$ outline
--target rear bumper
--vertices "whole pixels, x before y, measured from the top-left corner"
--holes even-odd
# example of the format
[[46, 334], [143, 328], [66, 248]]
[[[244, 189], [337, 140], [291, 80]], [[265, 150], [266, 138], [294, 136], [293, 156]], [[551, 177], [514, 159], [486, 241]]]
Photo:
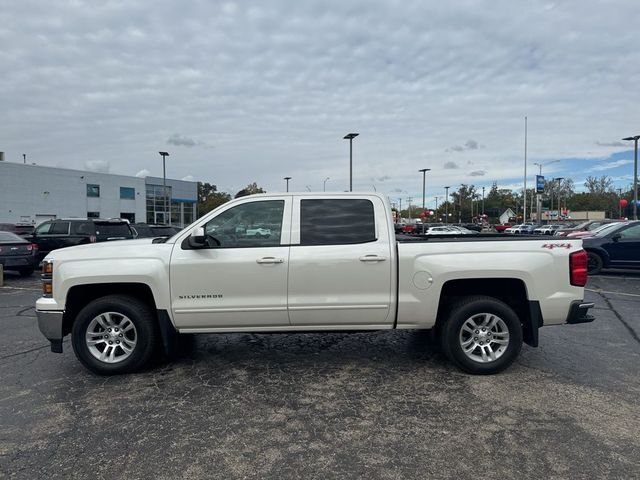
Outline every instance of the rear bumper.
[[0, 257], [0, 264], [3, 264], [5, 270], [15, 270], [35, 267], [35, 259], [33, 255], [17, 255], [11, 256]]
[[588, 310], [594, 306], [594, 303], [590, 302], [578, 301], [574, 301], [571, 305], [569, 313], [566, 320], [566, 324], [571, 324], [588, 323], [594, 321], [595, 317], [588, 314]]
[[38, 322], [38, 326], [41, 332], [51, 343], [51, 351], [57, 353], [62, 353], [63, 325], [63, 316], [64, 312], [60, 311], [48, 311], [36, 310], [36, 313]]

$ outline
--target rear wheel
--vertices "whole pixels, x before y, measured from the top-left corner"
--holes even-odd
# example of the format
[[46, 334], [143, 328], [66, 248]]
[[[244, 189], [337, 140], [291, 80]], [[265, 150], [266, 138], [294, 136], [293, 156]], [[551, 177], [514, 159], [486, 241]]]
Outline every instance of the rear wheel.
[[122, 295], [111, 295], [94, 300], [82, 309], [75, 320], [72, 330], [72, 344], [76, 356], [85, 367], [98, 374], [105, 375], [125, 373], [141, 369], [149, 362], [152, 357], [159, 337], [156, 320], [152, 310], [148, 305], [133, 297]]
[[23, 268], [25, 269], [20, 269], [19, 272], [20, 276], [24, 277], [31, 276], [34, 272], [34, 268]]
[[473, 374], [492, 374], [500, 372], [511, 365], [520, 352], [522, 345], [522, 327], [519, 319], [513, 309], [503, 302], [492, 297], [480, 296], [474, 296], [465, 298], [453, 306], [449, 317], [443, 326], [441, 340], [443, 352], [454, 363], [463, 370]]
[[603, 267], [604, 262], [601, 256], [596, 253], [592, 252], [587, 252], [588, 257], [587, 268], [588, 274], [590, 275], [599, 274]]

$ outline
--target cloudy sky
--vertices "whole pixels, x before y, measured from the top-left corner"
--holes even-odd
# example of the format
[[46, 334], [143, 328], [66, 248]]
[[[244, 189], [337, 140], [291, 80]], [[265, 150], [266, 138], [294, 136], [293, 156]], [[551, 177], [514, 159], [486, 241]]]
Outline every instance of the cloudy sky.
[[284, 190], [283, 176], [291, 176], [291, 190], [322, 190], [325, 178], [328, 191], [349, 188], [348, 141], [341, 139], [347, 132], [361, 133], [354, 141], [354, 190], [377, 190], [395, 197], [421, 197], [421, 168], [432, 168], [427, 175], [428, 203], [448, 185], [467, 183], [489, 187], [493, 181], [515, 188], [523, 183], [524, 115], [528, 116], [529, 174], [535, 174], [540, 162], [546, 175], [571, 177], [579, 186], [587, 175], [610, 175], [620, 187], [630, 185], [633, 169], [632, 147], [620, 138], [640, 133], [640, 32], [636, 0], [532, 2], [496, 1], [269, 1], [217, 2], [210, 0], [176, 2], [122, 0], [109, 2], [0, 0], [0, 112], [0, 151], [6, 151], [6, 161], [21, 161], [24, 152], [29, 162], [60, 167], [101, 170], [132, 175], [144, 170], [153, 175], [162, 175], [161, 149], [169, 152], [167, 176], [212, 182], [231, 193], [254, 181], [269, 191]]

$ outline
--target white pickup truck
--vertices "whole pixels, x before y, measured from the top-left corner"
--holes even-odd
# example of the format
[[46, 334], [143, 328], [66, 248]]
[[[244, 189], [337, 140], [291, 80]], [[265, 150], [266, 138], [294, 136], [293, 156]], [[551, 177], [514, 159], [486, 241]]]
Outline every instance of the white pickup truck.
[[[390, 205], [385, 197], [373, 193], [301, 194], [258, 194], [233, 200], [212, 211], [169, 239], [145, 239], [91, 244], [55, 250], [43, 262], [43, 296], [35, 302], [39, 328], [51, 344], [52, 352], [62, 352], [62, 339], [69, 333], [76, 356], [87, 368], [102, 375], [135, 371], [147, 365], [156, 350], [169, 353], [182, 333], [353, 331], [393, 329], [433, 329], [447, 357], [466, 372], [484, 374], [499, 372], [515, 361], [523, 342], [537, 347], [539, 326], [593, 321], [587, 311], [594, 304], [582, 301], [587, 277], [587, 257], [578, 240], [490, 235], [468, 235], [395, 237]], [[270, 236], [244, 235], [236, 226], [270, 229]]]

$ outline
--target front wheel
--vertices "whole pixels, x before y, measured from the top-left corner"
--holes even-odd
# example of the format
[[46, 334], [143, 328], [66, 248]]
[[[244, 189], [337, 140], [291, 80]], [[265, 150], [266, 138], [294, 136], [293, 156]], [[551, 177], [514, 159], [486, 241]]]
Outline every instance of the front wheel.
[[464, 371], [474, 374], [492, 374], [500, 372], [511, 365], [520, 352], [522, 345], [522, 327], [519, 319], [513, 309], [503, 302], [492, 297], [478, 296], [473, 296], [464, 299], [454, 305], [448, 318], [443, 327], [441, 336], [442, 350], [449, 359]]
[[72, 344], [76, 356], [85, 367], [97, 374], [108, 375], [132, 372], [143, 368], [152, 358], [159, 336], [155, 317], [148, 305], [133, 297], [122, 295], [110, 295], [92, 301], [80, 311], [73, 325], [72, 332]]

